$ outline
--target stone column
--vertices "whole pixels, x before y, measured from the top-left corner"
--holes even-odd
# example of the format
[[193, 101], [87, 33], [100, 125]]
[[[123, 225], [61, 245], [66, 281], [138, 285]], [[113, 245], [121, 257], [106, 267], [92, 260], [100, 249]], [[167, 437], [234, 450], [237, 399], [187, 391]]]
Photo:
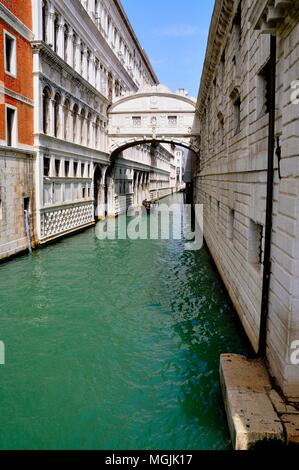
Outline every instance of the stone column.
[[115, 215], [115, 194], [114, 187], [115, 189], [115, 184], [112, 177], [110, 179], [109, 177], [108, 190], [107, 212], [107, 216], [110, 217], [114, 217]]
[[73, 159], [70, 159], [69, 172], [69, 177], [74, 177], [74, 163]]
[[65, 21], [63, 17], [61, 16], [59, 19], [58, 23], [57, 40], [57, 53], [62, 59], [66, 58], [64, 56], [64, 33]]
[[52, 155], [50, 158], [50, 162], [49, 175], [51, 177], [55, 177], [56, 175], [55, 163], [55, 159]]
[[101, 71], [100, 64], [98, 63], [95, 64], [96, 68], [96, 75], [95, 86], [97, 90], [97, 91], [101, 93]]
[[[66, 123], [67, 123], [66, 136], [67, 134], [67, 140], [72, 141], [73, 139], [73, 113], [70, 106], [70, 108], [68, 111], [68, 115]], [[66, 113], [66, 110], [65, 111]]]
[[77, 115], [76, 126], [76, 142], [74, 143], [80, 144], [81, 142], [81, 117], [79, 113], [79, 111]]
[[84, 45], [83, 54], [82, 71], [82, 75], [85, 80], [89, 79], [88, 78], [88, 71], [87, 58], [88, 50], [87, 46]]
[[92, 52], [90, 55], [89, 66], [89, 83], [93, 86], [95, 87], [95, 56]]
[[88, 12], [89, 14], [92, 18], [93, 20], [95, 17], [95, 0], [89, 0], [88, 3]]
[[68, 30], [67, 45], [67, 62], [73, 69], [74, 65], [74, 32], [72, 28], [70, 26]]
[[77, 36], [75, 43], [75, 71], [81, 75], [81, 39], [78, 37]]
[[54, 99], [50, 99], [49, 104], [49, 125], [48, 127], [49, 131], [49, 135], [54, 136], [55, 132], [55, 127], [54, 129], [55, 123], [55, 101]]
[[47, 19], [47, 23], [46, 27], [47, 31], [46, 34], [47, 42], [52, 48], [54, 51], [54, 47], [55, 27], [55, 9], [53, 5], [51, 4], [49, 4]]
[[57, 137], [61, 139], [64, 139], [65, 127], [64, 112], [64, 108], [63, 99], [61, 99], [61, 102], [59, 106], [59, 124], [58, 135]]
[[105, 204], [105, 178], [108, 167], [102, 166], [101, 168], [101, 172], [102, 172], [100, 184], [98, 192], [98, 197], [96, 203], [97, 204], [96, 211], [96, 219], [101, 220], [105, 219], [105, 213], [106, 209]]
[[91, 122], [91, 132], [90, 143], [90, 147], [95, 148], [96, 148], [96, 126], [95, 117]]

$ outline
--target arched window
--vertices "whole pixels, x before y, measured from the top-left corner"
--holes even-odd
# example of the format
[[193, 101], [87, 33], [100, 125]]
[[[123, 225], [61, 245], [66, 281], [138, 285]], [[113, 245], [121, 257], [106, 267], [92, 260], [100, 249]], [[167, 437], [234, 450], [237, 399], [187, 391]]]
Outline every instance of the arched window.
[[50, 114], [51, 96], [51, 92], [50, 87], [46, 86], [43, 91], [43, 131], [45, 134], [49, 134], [50, 130]]
[[115, 97], [119, 97], [120, 95], [120, 84], [118, 80], [116, 80], [115, 83]]
[[85, 120], [86, 114], [84, 109], [82, 109], [81, 112], [80, 116], [81, 120], [81, 128], [80, 141], [81, 145], [84, 145], [86, 141], [85, 136]]
[[69, 58], [68, 57], [67, 52], [68, 54], [68, 40], [69, 32], [67, 24], [64, 29], [64, 60], [67, 62]]
[[61, 97], [58, 92], [55, 96], [54, 99], [54, 133], [55, 137], [60, 137], [61, 129], [60, 115]]
[[67, 140], [71, 140], [70, 129], [70, 103], [69, 99], [66, 99], [64, 105], [64, 139]]
[[54, 46], [54, 51], [57, 52], [58, 48], [58, 37], [59, 19], [57, 15], [55, 16], [54, 25], [54, 43], [53, 48]]
[[45, 43], [47, 40], [47, 24], [48, 10], [48, 6], [46, 1], [44, 1], [42, 7], [42, 39]]
[[76, 142], [78, 137], [78, 117], [79, 109], [77, 104], [75, 104], [73, 108], [73, 142]]
[[108, 75], [108, 98], [111, 102], [113, 98], [113, 77], [111, 72], [109, 72]]

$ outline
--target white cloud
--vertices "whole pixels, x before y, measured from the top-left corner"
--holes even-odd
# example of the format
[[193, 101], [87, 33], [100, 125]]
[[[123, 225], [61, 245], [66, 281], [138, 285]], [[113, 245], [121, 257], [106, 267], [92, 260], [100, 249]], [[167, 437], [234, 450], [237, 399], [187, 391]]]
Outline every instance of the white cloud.
[[165, 26], [165, 28], [155, 29], [153, 32], [155, 36], [160, 37], [190, 37], [195, 36], [200, 37], [207, 37], [208, 33], [208, 30], [198, 28], [198, 27], [188, 24], [172, 24], [174, 25]]

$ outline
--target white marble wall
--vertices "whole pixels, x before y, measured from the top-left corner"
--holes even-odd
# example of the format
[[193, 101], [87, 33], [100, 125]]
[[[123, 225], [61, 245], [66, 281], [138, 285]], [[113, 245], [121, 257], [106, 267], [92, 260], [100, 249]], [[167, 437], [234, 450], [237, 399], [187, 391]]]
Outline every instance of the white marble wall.
[[[235, 9], [225, 18], [221, 15], [221, 36], [228, 39], [217, 42], [222, 45], [217, 52], [218, 62], [212, 64], [209, 76], [204, 77], [198, 101], [202, 131], [200, 164], [195, 176], [195, 197], [197, 202], [204, 203], [205, 238], [253, 347], [257, 351], [261, 311], [261, 299], [265, 219], [268, 139], [268, 117], [263, 106], [264, 93], [261, 73], [270, 56], [269, 36], [253, 29], [251, 19], [255, 10], [261, 7], [261, 2], [242, 0], [241, 43], [236, 43], [232, 21], [238, 2], [231, 2]], [[299, 366], [291, 363], [292, 342], [299, 339], [299, 282], [298, 230], [299, 212], [299, 164], [299, 118], [298, 105], [291, 103], [292, 81], [298, 79], [299, 50], [299, 23], [289, 9], [288, 28], [281, 22], [277, 28], [277, 110], [276, 133], [282, 153], [281, 180], [278, 171], [278, 161], [275, 157], [275, 174], [270, 305], [267, 340], [267, 355], [271, 372], [286, 395], [293, 398], [299, 398]], [[238, 93], [240, 97], [240, 123], [236, 126], [235, 101]], [[217, 45], [210, 44], [209, 57], [214, 56]], [[215, 41], [216, 27], [210, 40]], [[220, 5], [217, 0], [216, 11]]]

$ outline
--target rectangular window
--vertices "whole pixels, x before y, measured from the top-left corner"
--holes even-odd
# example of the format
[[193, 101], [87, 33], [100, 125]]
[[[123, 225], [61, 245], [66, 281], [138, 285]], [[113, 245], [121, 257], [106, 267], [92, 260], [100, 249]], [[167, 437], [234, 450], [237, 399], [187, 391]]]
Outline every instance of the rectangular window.
[[48, 177], [50, 173], [50, 158], [46, 157], [44, 157], [44, 176]]
[[60, 160], [55, 160], [55, 169], [56, 177], [59, 177], [60, 173]]
[[136, 127], [141, 127], [141, 117], [139, 116], [134, 116], [136, 117], [132, 117], [133, 122], [133, 126]]
[[256, 267], [260, 267], [263, 261], [263, 226], [250, 220], [249, 231], [249, 242], [248, 247], [249, 245], [248, 258], [249, 262]]
[[29, 197], [25, 197], [24, 200], [24, 211], [28, 211], [26, 212], [30, 213], [30, 199]]
[[77, 177], [78, 166], [78, 162], [74, 162], [74, 176]]
[[85, 165], [83, 162], [81, 165], [81, 176], [83, 179], [85, 170]]
[[169, 116], [168, 119], [168, 125], [171, 127], [176, 127], [177, 125], [177, 116]]
[[82, 198], [85, 199], [86, 195], [86, 189], [84, 186], [82, 189]]
[[7, 146], [16, 146], [17, 142], [17, 129], [16, 114], [16, 110], [12, 108], [7, 106], [6, 109], [6, 140]]
[[6, 73], [15, 77], [16, 76], [17, 68], [16, 46], [16, 41], [15, 37], [10, 34], [6, 32], [4, 34], [4, 53], [5, 67], [5, 71]]
[[69, 175], [69, 161], [65, 161], [65, 177], [68, 177]]
[[257, 116], [260, 117], [265, 114], [269, 113], [269, 104], [270, 106], [269, 99], [270, 86], [271, 74], [270, 65], [269, 60], [266, 64], [258, 74], [257, 99]]

